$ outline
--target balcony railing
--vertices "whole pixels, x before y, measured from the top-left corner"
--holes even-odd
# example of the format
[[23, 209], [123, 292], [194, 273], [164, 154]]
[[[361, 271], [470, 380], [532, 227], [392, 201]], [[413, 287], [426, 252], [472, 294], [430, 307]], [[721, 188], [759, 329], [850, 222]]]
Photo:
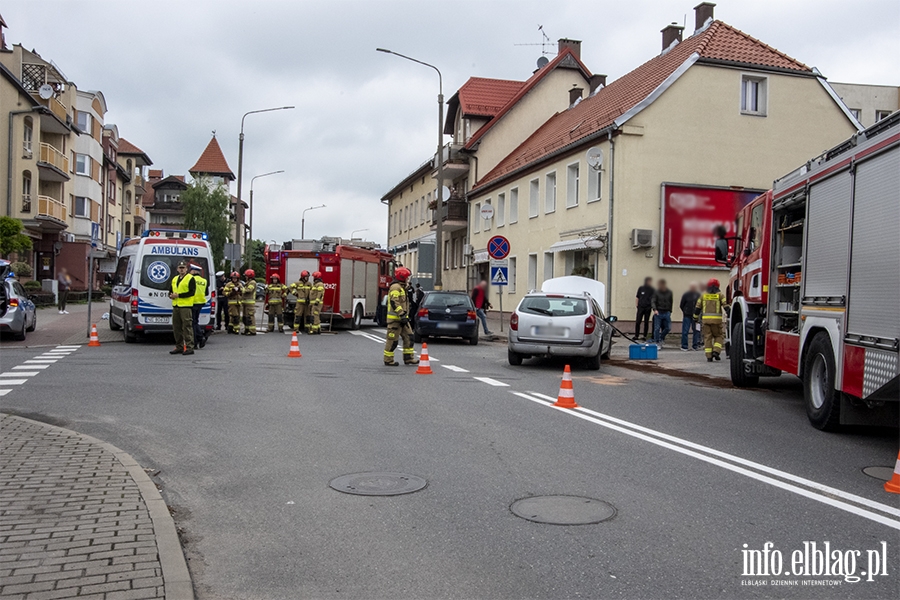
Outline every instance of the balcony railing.
[[67, 157], [59, 150], [50, 144], [46, 143], [40, 143], [40, 162], [49, 163], [64, 173], [68, 174], [69, 170], [69, 162]]
[[468, 217], [469, 207], [468, 203], [463, 201], [449, 201], [445, 203], [447, 211], [444, 217], [444, 221], [467, 221]]
[[136, 204], [133, 209], [133, 215], [136, 220], [141, 220], [146, 221], [146, 211], [144, 207], [140, 204]]
[[38, 196], [38, 210], [37, 215], [40, 216], [52, 217], [61, 221], [67, 221], [68, 212], [65, 204], [49, 196]]
[[123, 210], [124, 214], [132, 214], [132, 208], [130, 204], [128, 203], [123, 203]]
[[22, 197], [21, 213], [30, 213], [32, 205], [32, 199], [30, 194], [23, 194]]

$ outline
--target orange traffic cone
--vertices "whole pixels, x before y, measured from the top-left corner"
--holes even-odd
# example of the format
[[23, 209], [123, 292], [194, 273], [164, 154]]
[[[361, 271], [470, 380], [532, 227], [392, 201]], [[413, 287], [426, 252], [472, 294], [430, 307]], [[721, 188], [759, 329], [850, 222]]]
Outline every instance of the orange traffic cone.
[[898, 452], [898, 457], [891, 480], [885, 482], [884, 487], [885, 491], [896, 494], [900, 494], [900, 452]]
[[97, 324], [92, 324], [88, 346], [91, 347], [97, 347], [101, 346], [96, 325]]
[[290, 350], [287, 356], [294, 358], [298, 358], [302, 357], [299, 346], [297, 332], [293, 332], [291, 341]]
[[571, 375], [570, 366], [566, 364], [560, 388], [557, 401], [553, 406], [569, 409], [573, 409], [578, 407], [574, 398], [574, 393]]
[[424, 375], [429, 374], [434, 374], [430, 366], [430, 360], [428, 355], [427, 344], [423, 342], [422, 346], [422, 350], [420, 354], [418, 367], [415, 373]]

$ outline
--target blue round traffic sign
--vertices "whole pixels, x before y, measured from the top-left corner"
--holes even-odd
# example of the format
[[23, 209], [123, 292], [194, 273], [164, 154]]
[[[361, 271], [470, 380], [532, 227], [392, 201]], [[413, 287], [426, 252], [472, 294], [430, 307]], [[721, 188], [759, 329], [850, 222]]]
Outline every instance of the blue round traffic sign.
[[494, 236], [489, 240], [487, 248], [488, 253], [493, 259], [500, 260], [506, 258], [510, 252], [510, 243], [505, 237], [497, 235], [499, 236]]

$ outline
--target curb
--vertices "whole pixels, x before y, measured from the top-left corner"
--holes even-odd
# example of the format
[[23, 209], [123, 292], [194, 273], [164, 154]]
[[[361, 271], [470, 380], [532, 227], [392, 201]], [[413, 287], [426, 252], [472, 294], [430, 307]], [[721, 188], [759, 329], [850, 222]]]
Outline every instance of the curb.
[[71, 430], [15, 415], [5, 415], [11, 418], [80, 437], [87, 442], [98, 445], [111, 454], [123, 465], [137, 485], [148, 510], [153, 526], [162, 573], [164, 592], [166, 600], [195, 600], [193, 585], [173, 519], [157, 487], [131, 455], [108, 443], [93, 437]]

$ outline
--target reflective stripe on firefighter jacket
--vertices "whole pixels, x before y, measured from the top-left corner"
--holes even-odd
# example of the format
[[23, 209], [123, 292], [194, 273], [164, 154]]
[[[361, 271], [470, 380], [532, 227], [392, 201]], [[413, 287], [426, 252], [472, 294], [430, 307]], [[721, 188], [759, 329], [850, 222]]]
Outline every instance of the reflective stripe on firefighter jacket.
[[297, 299], [297, 304], [306, 304], [308, 300], [311, 289], [311, 286], [308, 281], [300, 280], [291, 285], [290, 291]]
[[242, 295], [243, 287], [240, 282], [229, 281], [223, 289], [223, 293], [225, 297], [232, 301], [232, 303], [238, 303]]
[[695, 309], [695, 317], [699, 315], [702, 321], [708, 323], [721, 323], [723, 320], [723, 308], [726, 302], [724, 294], [720, 292], [706, 292], [701, 295], [697, 302]]
[[276, 284], [271, 284], [267, 286], [268, 300], [270, 304], [275, 303], [283, 303], [289, 291], [288, 287], [280, 283]]
[[308, 296], [309, 305], [317, 305], [321, 306], [323, 304], [325, 289], [324, 284], [320, 281], [314, 281], [312, 285], [309, 287]]
[[408, 316], [409, 304], [404, 284], [400, 282], [394, 281], [389, 288], [387, 308], [387, 321], [398, 321]]
[[251, 305], [255, 304], [256, 296], [256, 284], [255, 280], [248, 280], [244, 285], [242, 289], [241, 296], [241, 302], [246, 305]]
[[192, 275], [188, 274], [181, 277], [177, 276], [172, 279], [171, 288], [172, 293], [179, 295], [171, 300], [173, 307], [189, 307], [193, 306], [193, 295], [188, 295], [190, 292], [190, 284], [194, 279]]
[[202, 306], [206, 304], [206, 299], [208, 282], [203, 276], [194, 276], [194, 280], [196, 285], [196, 290], [193, 299], [193, 305], [195, 306], [199, 305]]

